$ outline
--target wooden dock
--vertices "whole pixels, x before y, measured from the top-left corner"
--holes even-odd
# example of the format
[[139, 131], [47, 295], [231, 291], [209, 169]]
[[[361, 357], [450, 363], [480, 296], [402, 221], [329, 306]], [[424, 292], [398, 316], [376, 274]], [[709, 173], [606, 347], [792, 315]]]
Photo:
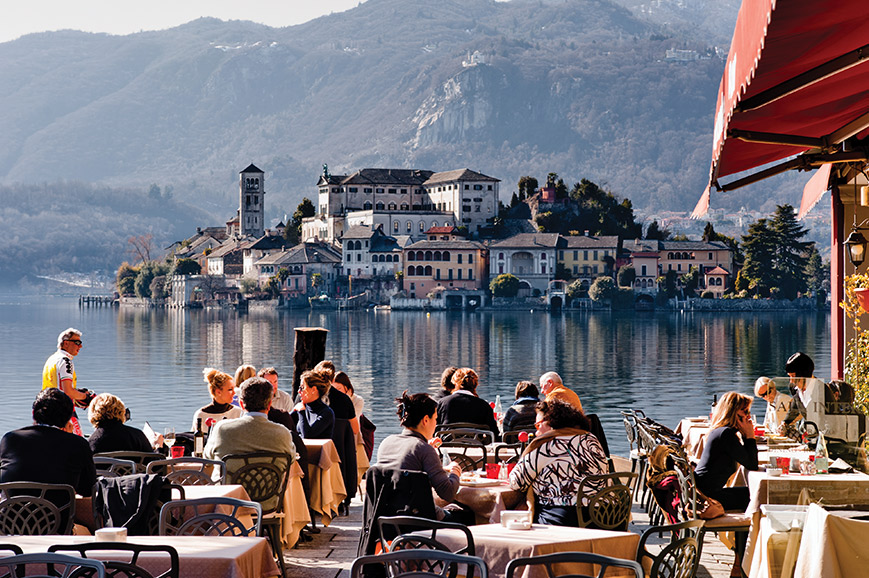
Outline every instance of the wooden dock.
[[111, 306], [115, 305], [115, 298], [110, 295], [79, 295], [79, 307], [92, 307]]

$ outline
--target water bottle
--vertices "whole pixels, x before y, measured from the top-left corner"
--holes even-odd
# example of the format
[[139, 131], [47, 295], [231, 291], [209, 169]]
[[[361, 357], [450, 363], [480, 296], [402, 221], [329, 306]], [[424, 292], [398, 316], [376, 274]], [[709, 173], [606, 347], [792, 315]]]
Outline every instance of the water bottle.
[[814, 457], [815, 466], [817, 473], [828, 473], [829, 461], [829, 455], [827, 450], [825, 437], [823, 432], [819, 432]]
[[494, 416], [496, 421], [500, 420], [500, 416], [502, 415], [502, 407], [500, 395], [496, 395], [496, 398], [494, 408]]
[[441, 453], [442, 457], [442, 463], [445, 468], [449, 467], [452, 461], [449, 455], [446, 451], [442, 451]]
[[505, 482], [509, 480], [508, 464], [506, 462], [502, 461], [500, 464], [499, 476], [499, 480]]
[[713, 394], [713, 398], [710, 411], [710, 421], [712, 420], [714, 415], [717, 404], [717, 393]]

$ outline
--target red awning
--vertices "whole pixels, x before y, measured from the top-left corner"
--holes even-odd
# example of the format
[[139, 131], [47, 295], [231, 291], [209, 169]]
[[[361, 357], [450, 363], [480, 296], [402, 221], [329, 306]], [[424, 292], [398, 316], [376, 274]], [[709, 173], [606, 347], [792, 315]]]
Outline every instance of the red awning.
[[[841, 143], [851, 136], [864, 134], [869, 126], [869, 2], [865, 0], [743, 0], [719, 91], [715, 119], [710, 183], [719, 189], [735, 188], [719, 182], [720, 178], [763, 166], [807, 152], [811, 155], [791, 160], [776, 167], [768, 167], [751, 177], [740, 179], [741, 185], [789, 169], [811, 169], [823, 163], [865, 159], [865, 154], [843, 153]], [[702, 198], [697, 210], [702, 209]]]
[[832, 168], [832, 164], [828, 164], [823, 165], [811, 178], [805, 185], [797, 218], [799, 220], [806, 216], [810, 211], [820, 200], [823, 195], [830, 187], [830, 177]]

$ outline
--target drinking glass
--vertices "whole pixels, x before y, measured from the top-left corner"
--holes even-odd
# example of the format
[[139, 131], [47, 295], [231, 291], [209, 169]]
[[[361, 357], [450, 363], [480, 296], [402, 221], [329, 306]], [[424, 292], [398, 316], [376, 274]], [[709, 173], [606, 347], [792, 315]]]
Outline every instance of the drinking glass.
[[170, 447], [174, 445], [176, 440], [176, 436], [174, 427], [166, 427], [164, 430], [164, 441], [167, 447]]

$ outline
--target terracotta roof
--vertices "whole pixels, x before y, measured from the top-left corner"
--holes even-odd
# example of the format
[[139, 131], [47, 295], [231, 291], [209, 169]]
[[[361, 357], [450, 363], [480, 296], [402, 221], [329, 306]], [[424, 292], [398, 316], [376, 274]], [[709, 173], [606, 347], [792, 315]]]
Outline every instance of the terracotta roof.
[[433, 173], [429, 179], [424, 184], [429, 185], [445, 182], [451, 182], [461, 180], [500, 182], [500, 180], [466, 168], [455, 170]]
[[424, 234], [456, 234], [457, 230], [456, 226], [438, 226], [429, 228]]
[[727, 245], [719, 241], [708, 242], [702, 241], [674, 241], [668, 240], [666, 241], [661, 241], [660, 244], [661, 250], [668, 251], [693, 251], [727, 250], [729, 249]]
[[714, 269], [706, 271], [706, 275], [730, 275], [730, 273], [726, 270], [720, 266], [716, 266]]
[[556, 248], [560, 237], [558, 233], [521, 233], [492, 244], [492, 248]]

